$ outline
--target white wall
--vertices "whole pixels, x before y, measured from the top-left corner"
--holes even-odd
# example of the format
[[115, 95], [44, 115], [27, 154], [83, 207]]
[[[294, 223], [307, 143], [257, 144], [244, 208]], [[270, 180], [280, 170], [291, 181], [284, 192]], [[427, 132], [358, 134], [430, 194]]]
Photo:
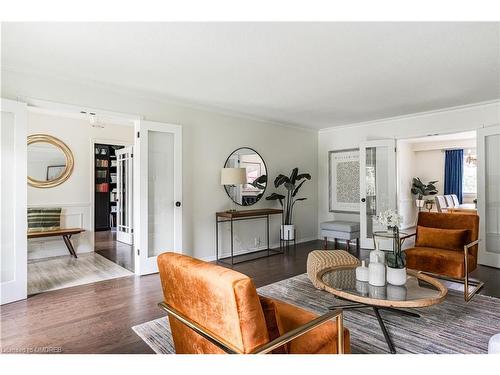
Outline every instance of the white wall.
[[[359, 220], [359, 214], [330, 213], [328, 207], [328, 151], [359, 147], [360, 142], [379, 139], [404, 139], [425, 136], [431, 134], [439, 134], [452, 133], [473, 130], [485, 126], [489, 126], [500, 122], [500, 101], [478, 105], [464, 106], [464, 107], [381, 120], [322, 130], [319, 132], [318, 155], [319, 180], [318, 189], [318, 197], [319, 207], [318, 218], [320, 222], [334, 219]], [[404, 200], [408, 198], [400, 195], [398, 205], [410, 204]], [[408, 190], [409, 185], [399, 184], [401, 191]], [[412, 159], [407, 150], [403, 158]], [[409, 174], [406, 170], [402, 172]]]
[[[12, 98], [22, 96], [141, 115], [150, 120], [183, 125], [183, 245], [186, 254], [212, 260], [215, 256], [215, 212], [228, 209], [230, 201], [220, 183], [220, 170], [229, 154], [238, 147], [249, 146], [259, 152], [266, 162], [271, 180], [279, 173], [289, 174], [293, 167], [298, 167], [303, 172], [310, 172], [313, 178], [303, 186], [301, 195], [309, 199], [297, 204], [295, 215], [299, 241], [317, 238], [318, 201], [317, 150], [318, 139], [316, 132], [253, 119], [235, 116], [158, 100], [152, 95], [90, 84], [4, 71], [2, 78], [2, 95]], [[242, 221], [235, 226], [236, 236], [236, 248], [254, 248], [255, 238], [265, 241], [265, 220], [259, 221]], [[279, 244], [279, 217], [273, 217], [271, 229], [271, 243]], [[263, 199], [251, 208], [276, 207], [276, 203]], [[224, 237], [220, 245], [228, 250], [228, 227], [220, 231]], [[271, 183], [266, 192], [266, 196], [275, 190]]]
[[[134, 137], [134, 130], [132, 126], [107, 125], [103, 128], [95, 128], [90, 126], [88, 122], [78, 119], [38, 113], [28, 112], [28, 135], [35, 134], [47, 134], [60, 139], [69, 147], [73, 154], [74, 160], [74, 169], [72, 175], [62, 184], [52, 188], [42, 189], [28, 186], [28, 207], [62, 207], [61, 227], [81, 227], [87, 231], [73, 237], [72, 241], [77, 253], [93, 251], [93, 243], [94, 235], [91, 217], [92, 187], [92, 172], [94, 156], [91, 146], [91, 139], [108, 140], [112, 144], [115, 140], [133, 145]], [[33, 259], [61, 255], [67, 255], [68, 251], [60, 237], [48, 237], [50, 238], [30, 239], [28, 245], [28, 258]]]

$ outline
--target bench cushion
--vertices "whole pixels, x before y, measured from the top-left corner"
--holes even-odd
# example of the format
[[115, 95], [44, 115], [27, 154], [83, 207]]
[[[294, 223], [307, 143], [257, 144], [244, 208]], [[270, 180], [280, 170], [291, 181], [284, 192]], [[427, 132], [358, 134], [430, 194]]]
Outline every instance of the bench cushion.
[[341, 232], [359, 232], [360, 228], [360, 224], [358, 222], [344, 221], [326, 221], [328, 222], [323, 222], [320, 224], [320, 228], [325, 230], [329, 230]]

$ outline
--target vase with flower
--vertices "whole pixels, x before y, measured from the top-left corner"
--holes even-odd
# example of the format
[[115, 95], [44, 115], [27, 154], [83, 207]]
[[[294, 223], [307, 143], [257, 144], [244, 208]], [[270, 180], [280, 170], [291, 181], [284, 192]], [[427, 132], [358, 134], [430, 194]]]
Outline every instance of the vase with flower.
[[398, 214], [396, 210], [389, 209], [378, 214], [377, 216], [377, 222], [387, 227], [388, 232], [392, 233], [393, 243], [393, 247], [392, 252], [388, 253], [385, 258], [386, 262], [386, 279], [389, 284], [396, 285], [405, 285], [407, 277], [406, 270], [406, 264], [405, 253], [402, 251], [399, 231], [399, 227], [402, 221], [402, 216]]

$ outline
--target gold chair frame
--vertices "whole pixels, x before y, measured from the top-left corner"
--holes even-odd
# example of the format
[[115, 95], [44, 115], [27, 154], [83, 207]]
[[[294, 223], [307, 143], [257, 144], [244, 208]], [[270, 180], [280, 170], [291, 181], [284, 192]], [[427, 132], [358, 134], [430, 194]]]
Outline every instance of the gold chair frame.
[[[455, 278], [429, 272], [421, 271], [424, 273], [437, 278], [444, 280], [456, 282], [464, 285], [464, 299], [466, 302], [470, 301], [475, 294], [484, 286], [484, 282], [476, 279], [469, 279], [468, 262], [468, 253], [470, 248], [476, 245], [478, 245], [481, 240], [479, 239], [467, 244], [463, 246], [464, 256], [464, 268], [465, 274], [464, 278]], [[416, 236], [416, 232], [400, 238], [403, 240], [411, 237]], [[469, 294], [469, 285], [475, 286], [474, 288]]]
[[[344, 354], [343, 313], [341, 309], [335, 309], [297, 328], [292, 330], [269, 342], [253, 350], [250, 354], [266, 354], [293, 340], [332, 319], [336, 318], [337, 328], [337, 336], [338, 354]], [[162, 302], [157, 305], [169, 314], [194, 331], [224, 351], [229, 354], [242, 354], [240, 350], [234, 347], [215, 334], [207, 330], [178, 311], [164, 302]]]

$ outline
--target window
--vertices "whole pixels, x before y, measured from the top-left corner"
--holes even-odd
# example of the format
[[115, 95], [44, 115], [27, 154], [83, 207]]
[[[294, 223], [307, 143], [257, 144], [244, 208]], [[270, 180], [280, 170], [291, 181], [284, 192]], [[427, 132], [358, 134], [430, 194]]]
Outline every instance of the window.
[[464, 152], [464, 157], [463, 180], [463, 194], [477, 194], [477, 180], [476, 176], [477, 168], [477, 162], [476, 151], [470, 149], [466, 151], [468, 152]]

